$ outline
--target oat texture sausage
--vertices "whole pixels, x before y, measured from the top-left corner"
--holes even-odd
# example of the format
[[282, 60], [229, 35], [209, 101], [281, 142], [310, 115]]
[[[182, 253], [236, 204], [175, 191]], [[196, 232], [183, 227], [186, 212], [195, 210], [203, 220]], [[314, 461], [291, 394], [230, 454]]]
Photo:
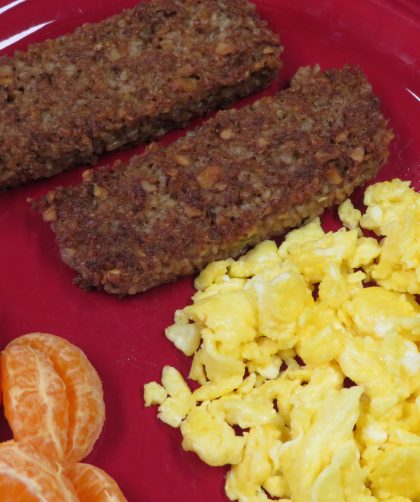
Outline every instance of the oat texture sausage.
[[30, 46], [26, 52], [18, 52], [12, 57], [0, 57], [0, 189], [49, 176], [78, 164], [93, 163], [99, 154], [128, 145], [150, 140], [171, 129], [185, 125], [191, 119], [262, 88], [278, 75], [281, 48], [277, 37], [256, 14], [254, 5], [246, 0], [149, 0], [104, 21], [80, 27], [72, 34]]
[[144, 156], [136, 156], [126, 165], [118, 163], [111, 169], [87, 170], [81, 184], [50, 192], [39, 204], [45, 220], [51, 222], [64, 261], [78, 273], [77, 283], [84, 288], [97, 288], [119, 295], [134, 294], [199, 270], [213, 260], [239, 255], [247, 246], [277, 235], [311, 217], [319, 215], [325, 208], [342, 201], [358, 186], [375, 176], [388, 157], [388, 145], [393, 135], [365, 76], [358, 68], [331, 69], [324, 72], [306, 67], [299, 70], [293, 79], [290, 87], [274, 97], [263, 98], [252, 105], [238, 110], [221, 111], [194, 132], [166, 147], [152, 145]]

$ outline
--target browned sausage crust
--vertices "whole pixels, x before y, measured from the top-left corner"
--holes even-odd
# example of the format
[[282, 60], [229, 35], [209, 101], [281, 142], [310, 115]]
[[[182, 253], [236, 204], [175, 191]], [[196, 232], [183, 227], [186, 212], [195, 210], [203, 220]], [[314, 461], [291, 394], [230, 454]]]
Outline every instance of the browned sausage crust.
[[306, 67], [299, 70], [288, 89], [245, 108], [220, 112], [199, 129], [165, 148], [153, 145], [144, 156], [135, 156], [126, 166], [118, 162], [112, 170], [87, 171], [83, 184], [51, 192], [41, 203], [45, 220], [51, 221], [64, 261], [80, 274], [75, 282], [85, 288], [96, 288], [117, 294], [133, 294], [197, 271], [212, 260], [238, 255], [246, 246], [276, 235], [310, 217], [318, 216], [326, 207], [344, 200], [354, 188], [372, 178], [387, 159], [389, 143], [393, 135], [379, 108], [379, 104], [362, 72], [356, 68], [345, 67], [321, 72]]
[[0, 189], [20, 184], [26, 181], [49, 176], [77, 164], [94, 162], [98, 154], [154, 138], [173, 128], [183, 126], [194, 116], [198, 116], [262, 88], [278, 74], [280, 46], [278, 38], [256, 14], [254, 5], [246, 0], [231, 0], [224, 2], [212, 0], [151, 0], [96, 24], [83, 25], [72, 34], [31, 46], [27, 51], [0, 58]]

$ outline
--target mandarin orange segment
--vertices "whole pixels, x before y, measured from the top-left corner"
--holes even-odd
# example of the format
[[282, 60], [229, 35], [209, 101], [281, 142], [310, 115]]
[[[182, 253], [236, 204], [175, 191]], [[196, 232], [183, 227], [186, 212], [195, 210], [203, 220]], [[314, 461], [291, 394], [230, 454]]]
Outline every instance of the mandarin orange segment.
[[83, 351], [66, 340], [58, 336], [42, 333], [32, 333], [17, 338], [10, 343], [8, 347], [24, 346], [38, 350], [49, 356], [56, 371], [65, 383], [69, 405], [69, 421], [67, 450], [65, 458], [65, 462], [78, 462], [89, 454], [101, 432], [105, 418], [105, 408], [101, 381], [95, 369], [89, 361]]
[[105, 472], [99, 468], [88, 464], [80, 463], [70, 466], [65, 470], [65, 474], [71, 480], [79, 498], [80, 502], [127, 502], [127, 500], [114, 480]]
[[63, 381], [57, 373], [47, 355], [29, 346], [10, 346], [4, 351], [1, 358], [4, 413], [12, 430], [15, 441], [25, 440], [29, 442], [42, 454], [56, 460], [63, 460], [66, 451], [69, 422], [69, 405], [66, 394], [66, 389]]
[[53, 461], [41, 456], [27, 441], [20, 442], [11, 441], [0, 444], [0, 501], [5, 502], [78, 502], [79, 498], [71, 482], [61, 473], [61, 469]]

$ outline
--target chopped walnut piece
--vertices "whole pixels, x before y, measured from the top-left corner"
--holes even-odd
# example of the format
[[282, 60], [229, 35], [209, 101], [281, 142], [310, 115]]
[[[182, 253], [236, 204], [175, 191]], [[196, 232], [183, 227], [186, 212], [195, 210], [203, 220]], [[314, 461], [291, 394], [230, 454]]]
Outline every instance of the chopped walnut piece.
[[94, 196], [102, 200], [106, 199], [108, 195], [108, 191], [106, 190], [107, 189], [96, 184], [94, 184], [93, 192]]
[[107, 282], [114, 283], [118, 284], [119, 281], [122, 273], [121, 270], [117, 269], [113, 269], [106, 272], [104, 276], [103, 282]]
[[0, 85], [5, 86], [7, 86], [13, 83], [14, 72], [12, 66], [8, 65], [1, 65], [0, 68]]
[[275, 49], [272, 47], [271, 47], [268, 46], [263, 49], [263, 53], [264, 55], [273, 54], [275, 53]]
[[215, 51], [216, 54], [220, 56], [225, 56], [230, 54], [234, 52], [236, 48], [236, 46], [230, 43], [221, 42], [217, 44]]
[[150, 183], [146, 180], [144, 180], [141, 182], [141, 186], [143, 190], [147, 193], [151, 193], [156, 192], [157, 189], [155, 185]]
[[336, 168], [330, 168], [330, 169], [326, 171], [326, 177], [329, 183], [333, 184], [334, 185], [339, 185], [343, 180], [342, 176]]
[[94, 178], [94, 174], [92, 169], [88, 169], [84, 171], [83, 170], [82, 177], [83, 181], [86, 182], [92, 182]]
[[220, 192], [225, 191], [228, 186], [228, 184], [226, 183], [218, 182], [214, 187], [214, 189]]
[[62, 255], [64, 259], [69, 259], [73, 258], [76, 254], [76, 249], [74, 248], [64, 248], [62, 251]]
[[269, 143], [269, 141], [267, 139], [263, 137], [259, 137], [257, 140], [257, 142], [258, 146], [263, 147], [267, 146]]
[[50, 207], [44, 211], [43, 214], [43, 220], [46, 222], [52, 222], [57, 220], [57, 213], [55, 208], [54, 207]]
[[354, 148], [350, 154], [351, 158], [357, 163], [359, 163], [363, 162], [365, 155], [365, 151], [363, 147], [362, 146]]
[[343, 131], [336, 135], [335, 139], [337, 143], [340, 143], [346, 141], [348, 137], [349, 133], [348, 131]]
[[189, 92], [192, 92], [196, 90], [198, 86], [198, 80], [197, 80], [193, 78], [179, 78], [174, 81], [172, 85], [174, 90]]
[[208, 189], [213, 187], [220, 179], [221, 171], [220, 167], [215, 165], [209, 165], [200, 172], [197, 177], [198, 184], [204, 189]]
[[54, 202], [55, 196], [55, 191], [52, 191], [48, 192], [46, 196], [46, 199], [50, 205], [51, 204]]
[[193, 217], [197, 217], [202, 215], [202, 210], [193, 206], [186, 204], [184, 204], [184, 211], [187, 216], [193, 218]]
[[175, 158], [176, 162], [180, 165], [184, 167], [186, 167], [190, 165], [191, 163], [190, 159], [187, 156], [183, 155], [176, 155]]
[[225, 128], [227, 129], [223, 129], [220, 134], [220, 138], [227, 140], [232, 139], [235, 135], [234, 131], [230, 128]]

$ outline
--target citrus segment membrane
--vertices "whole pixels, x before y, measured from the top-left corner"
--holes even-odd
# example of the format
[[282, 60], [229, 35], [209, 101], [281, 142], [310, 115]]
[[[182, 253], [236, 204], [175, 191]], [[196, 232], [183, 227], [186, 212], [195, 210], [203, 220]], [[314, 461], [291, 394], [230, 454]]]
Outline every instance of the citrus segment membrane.
[[10, 441], [0, 444], [0, 501], [5, 502], [79, 502], [78, 497], [70, 481], [64, 476], [56, 463], [41, 455], [26, 441], [20, 442]]
[[107, 473], [97, 467], [88, 464], [78, 463], [66, 468], [65, 473], [72, 482], [79, 498], [80, 502], [127, 502], [127, 501], [117, 484]]
[[87, 358], [83, 351], [66, 340], [58, 336], [42, 333], [31, 333], [17, 338], [11, 342], [8, 347], [25, 346], [42, 352], [49, 357], [54, 368], [65, 384], [69, 408], [68, 442], [65, 457], [65, 462], [78, 462], [88, 455], [91, 451], [102, 430], [105, 418], [105, 408], [101, 381], [95, 369]]
[[66, 394], [65, 384], [55, 370], [47, 355], [31, 347], [17, 345], [8, 347], [2, 354], [2, 374], [4, 412], [11, 428], [15, 440], [25, 440], [32, 444], [40, 453], [55, 460], [61, 461], [64, 457], [67, 447], [67, 437], [69, 426], [69, 405]]

